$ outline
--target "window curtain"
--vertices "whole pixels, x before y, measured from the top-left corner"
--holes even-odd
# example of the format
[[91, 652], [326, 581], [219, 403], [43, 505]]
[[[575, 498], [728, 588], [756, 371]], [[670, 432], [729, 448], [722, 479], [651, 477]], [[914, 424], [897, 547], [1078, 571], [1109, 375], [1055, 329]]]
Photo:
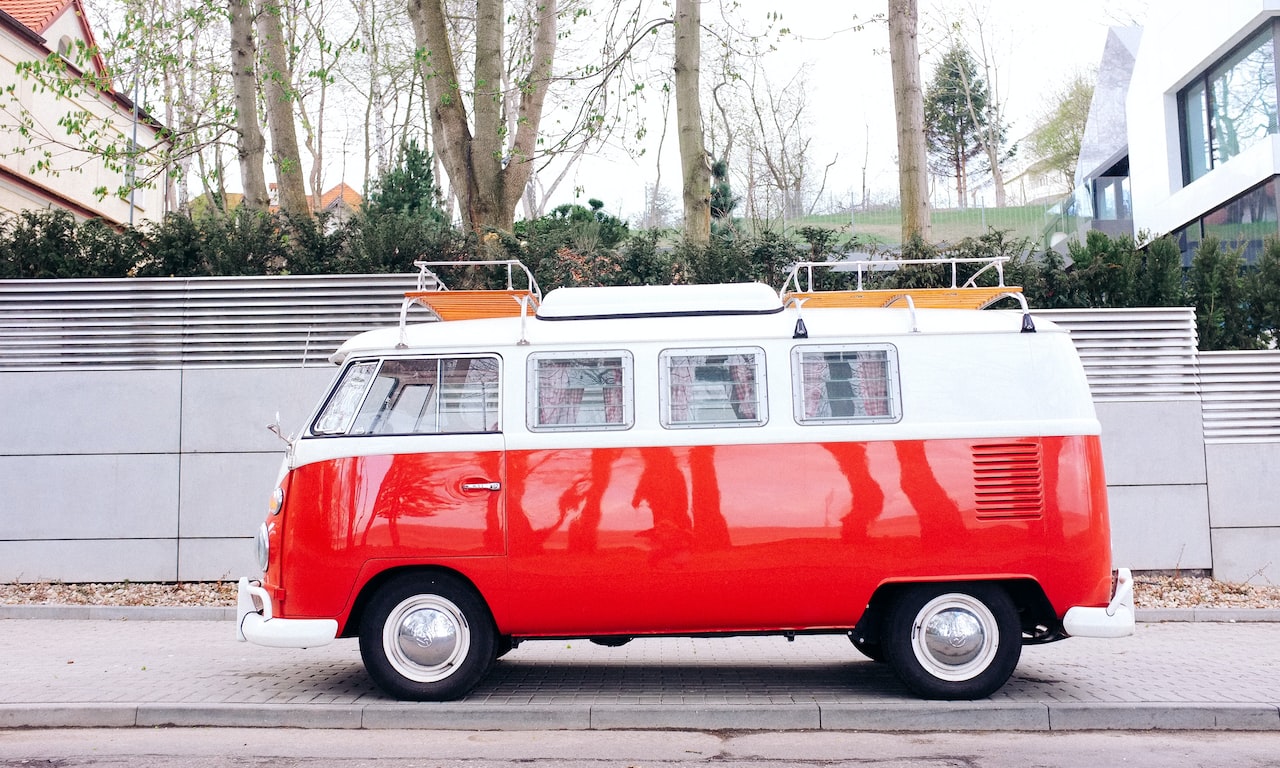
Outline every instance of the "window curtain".
[[858, 365], [858, 374], [860, 381], [861, 404], [867, 416], [874, 417], [880, 417], [889, 416], [887, 360], [878, 359], [861, 359]]
[[829, 367], [825, 360], [819, 355], [811, 355], [807, 354], [802, 357], [801, 368], [801, 375], [803, 390], [804, 418], [822, 418], [830, 416], [829, 402], [827, 398], [825, 385], [830, 376]]
[[603, 386], [604, 416], [605, 424], [622, 424], [624, 420], [624, 395], [621, 366], [607, 367], [602, 370], [601, 378]]
[[731, 391], [731, 403], [738, 418], [743, 419], [756, 419], [758, 415], [758, 405], [756, 394], [755, 355], [731, 355], [727, 361], [732, 382]]
[[554, 361], [540, 363], [538, 374], [538, 423], [542, 425], [576, 423], [579, 409], [583, 396], [583, 389], [570, 387], [571, 369], [570, 364]]

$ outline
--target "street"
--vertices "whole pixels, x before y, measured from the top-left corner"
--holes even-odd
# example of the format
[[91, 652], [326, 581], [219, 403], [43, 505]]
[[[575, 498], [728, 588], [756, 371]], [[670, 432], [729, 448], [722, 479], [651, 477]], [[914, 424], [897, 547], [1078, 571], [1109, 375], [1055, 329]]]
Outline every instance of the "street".
[[565, 768], [669, 768], [759, 766], [821, 766], [825, 768], [941, 768], [1027, 768], [1031, 766], [1125, 766], [1129, 768], [1186, 768], [1205, 766], [1244, 768], [1280, 766], [1280, 733], [1132, 732], [1022, 733], [1016, 732], [934, 733], [611, 731], [559, 731], [485, 732], [403, 730], [371, 731], [272, 729], [161, 729], [68, 729], [0, 731], [0, 766], [129, 766], [133, 768], [217, 768], [255, 763], [280, 768], [296, 766], [476, 768], [513, 768], [537, 761]]

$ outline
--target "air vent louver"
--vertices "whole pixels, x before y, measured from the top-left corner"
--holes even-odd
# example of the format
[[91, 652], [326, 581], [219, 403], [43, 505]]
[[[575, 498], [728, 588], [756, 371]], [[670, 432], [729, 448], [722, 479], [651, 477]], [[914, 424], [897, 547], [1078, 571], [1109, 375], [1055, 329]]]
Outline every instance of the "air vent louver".
[[972, 449], [977, 517], [981, 519], [1035, 519], [1042, 516], [1044, 508], [1044, 492], [1041, 450], [1038, 442], [1006, 442], [974, 445]]

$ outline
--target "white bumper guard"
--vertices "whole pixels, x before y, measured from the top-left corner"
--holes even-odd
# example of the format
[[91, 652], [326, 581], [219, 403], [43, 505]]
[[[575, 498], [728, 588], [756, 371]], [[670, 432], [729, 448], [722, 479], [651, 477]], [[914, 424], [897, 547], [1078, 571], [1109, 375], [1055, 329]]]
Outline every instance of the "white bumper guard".
[[306, 648], [326, 645], [335, 639], [338, 631], [338, 622], [332, 619], [285, 619], [273, 617], [271, 597], [259, 582], [252, 582], [246, 577], [240, 577], [238, 584], [237, 621], [237, 639], [268, 647], [291, 648]]
[[1112, 638], [1125, 637], [1133, 634], [1135, 630], [1133, 583], [1130, 568], [1120, 568], [1117, 573], [1115, 594], [1106, 608], [1077, 606], [1069, 609], [1063, 618], [1063, 626], [1068, 635], [1079, 637]]

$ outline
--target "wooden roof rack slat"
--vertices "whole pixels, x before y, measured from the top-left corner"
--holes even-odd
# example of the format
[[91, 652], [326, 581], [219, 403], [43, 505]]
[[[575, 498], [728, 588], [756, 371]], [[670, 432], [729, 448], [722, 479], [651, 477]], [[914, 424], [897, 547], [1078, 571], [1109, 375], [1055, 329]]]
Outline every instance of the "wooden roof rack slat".
[[[897, 259], [811, 262], [799, 262], [791, 269], [780, 293], [784, 301], [797, 300], [808, 308], [831, 307], [887, 307], [910, 295], [916, 308], [952, 308], [981, 309], [1007, 296], [1020, 298], [1021, 288], [1004, 285], [1003, 266], [1008, 257], [981, 258]], [[950, 267], [951, 285], [943, 288], [869, 289], [863, 287], [864, 273], [894, 269], [907, 265]], [[856, 288], [849, 290], [815, 290], [813, 276], [815, 268], [856, 273]], [[960, 264], [983, 265], [965, 283], [958, 285], [958, 268]], [[997, 274], [997, 286], [978, 286], [975, 279], [990, 269]]]
[[[917, 331], [916, 308], [982, 309], [1004, 298], [1015, 298], [1023, 311], [1021, 332], [1034, 334], [1035, 326], [1021, 288], [1004, 285], [1003, 267], [1008, 257], [986, 258], [953, 258], [798, 262], [788, 275], [779, 294], [787, 306], [814, 308], [831, 307], [888, 307], [902, 302], [910, 313], [912, 333]], [[951, 286], [945, 288], [865, 289], [863, 285], [864, 272], [894, 269], [904, 265], [950, 266]], [[856, 272], [857, 281], [855, 290], [814, 290], [813, 272], [815, 268]], [[980, 268], [962, 285], [958, 285], [958, 264], [982, 264]], [[997, 286], [977, 286], [977, 277], [992, 269], [997, 276]], [[797, 320], [797, 338], [807, 335], [802, 320]]]
[[[414, 261], [419, 270], [417, 290], [406, 292], [401, 317], [401, 326], [405, 324], [407, 308], [415, 304], [424, 306], [441, 321], [520, 316], [539, 305], [542, 297], [535, 278], [525, 265], [517, 260], [472, 260], [468, 261]], [[500, 266], [506, 268], [507, 284], [506, 289], [450, 290], [431, 268], [443, 266]], [[523, 272], [527, 288], [519, 289], [513, 285], [516, 268]]]
[[1022, 291], [1021, 287], [999, 286], [985, 287], [934, 288], [928, 289], [880, 289], [798, 292], [794, 291], [784, 294], [784, 298], [801, 300], [806, 308], [887, 307], [908, 294], [912, 297], [917, 308], [947, 308], [982, 309], [997, 300]]
[[529, 290], [445, 290], [440, 291], [417, 291], [405, 292], [406, 300], [427, 307], [435, 316], [444, 321], [519, 316], [522, 310], [522, 300], [532, 299], [532, 307], [536, 308], [538, 301]]

